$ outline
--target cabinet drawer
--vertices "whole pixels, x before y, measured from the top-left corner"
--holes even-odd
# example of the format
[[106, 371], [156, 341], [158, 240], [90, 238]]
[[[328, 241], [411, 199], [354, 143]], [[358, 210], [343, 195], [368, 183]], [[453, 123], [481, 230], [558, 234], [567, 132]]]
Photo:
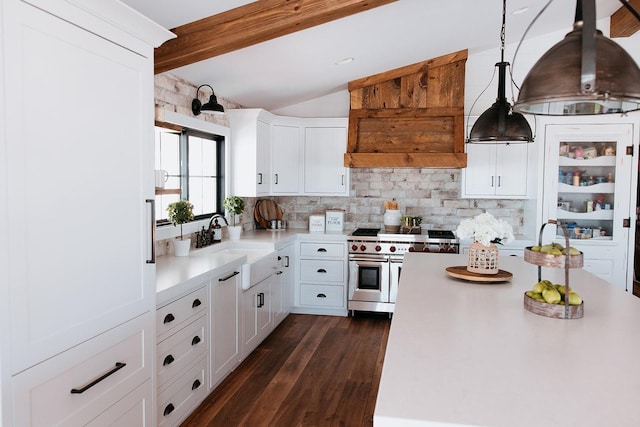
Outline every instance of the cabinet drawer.
[[300, 301], [301, 305], [312, 306], [317, 306], [337, 308], [341, 308], [345, 307], [345, 290], [344, 286], [326, 285], [320, 285], [302, 284], [300, 287]]
[[153, 320], [149, 313], [124, 324], [29, 369], [13, 377], [13, 397], [15, 404], [15, 425], [24, 426], [80, 425], [85, 425], [143, 383], [151, 378], [151, 349], [153, 345], [151, 330]]
[[300, 251], [301, 257], [312, 257], [316, 258], [333, 257], [346, 257], [346, 245], [343, 243], [314, 243], [310, 242], [306, 243], [300, 243]]
[[176, 426], [207, 396], [207, 373], [206, 369], [207, 363], [207, 357], [201, 357], [197, 362], [166, 389], [162, 392], [158, 394], [157, 415], [157, 422], [158, 426]]
[[[152, 388], [150, 380], [130, 393], [85, 426], [90, 427], [128, 426], [152, 427]], [[71, 422], [72, 425], [77, 423]]]
[[300, 260], [301, 272], [301, 281], [327, 282], [336, 282], [340, 283], [344, 282], [344, 261], [332, 260]]
[[156, 310], [156, 331], [159, 339], [165, 338], [172, 333], [174, 329], [198, 314], [207, 310], [208, 305], [208, 288], [205, 286], [167, 305]]
[[207, 316], [203, 316], [168, 338], [157, 345], [157, 384], [160, 390], [167, 385], [167, 383], [172, 377], [188, 367], [197, 359], [206, 353], [207, 346], [206, 329]]

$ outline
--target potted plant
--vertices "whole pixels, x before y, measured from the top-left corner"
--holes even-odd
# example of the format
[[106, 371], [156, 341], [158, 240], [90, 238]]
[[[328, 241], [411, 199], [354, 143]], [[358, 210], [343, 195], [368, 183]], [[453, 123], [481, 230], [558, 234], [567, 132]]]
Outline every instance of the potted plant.
[[228, 227], [229, 236], [230, 240], [238, 240], [240, 237], [242, 226], [240, 225], [236, 226], [236, 216], [240, 215], [244, 212], [245, 204], [243, 199], [237, 196], [229, 196], [224, 199], [223, 204], [224, 207], [231, 217], [233, 225]]
[[188, 256], [191, 242], [191, 238], [184, 239], [183, 235], [182, 224], [192, 221], [194, 217], [193, 212], [193, 207], [192, 203], [186, 200], [179, 200], [168, 205], [167, 209], [169, 221], [175, 226], [180, 224], [180, 239], [174, 240], [174, 250], [176, 256]]

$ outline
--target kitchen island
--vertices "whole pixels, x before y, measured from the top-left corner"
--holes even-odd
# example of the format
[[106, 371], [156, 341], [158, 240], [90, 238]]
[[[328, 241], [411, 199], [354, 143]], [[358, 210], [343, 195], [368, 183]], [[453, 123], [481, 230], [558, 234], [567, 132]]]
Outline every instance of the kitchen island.
[[[525, 262], [522, 257], [500, 257], [500, 268], [514, 274], [510, 282], [484, 284], [451, 278], [445, 272], [445, 267], [466, 265], [466, 255], [426, 254], [409, 253], [405, 256], [398, 297], [392, 322], [374, 416], [374, 426], [533, 426], [640, 426], [640, 412], [636, 406], [640, 400], [640, 335], [636, 332], [640, 321], [640, 299], [581, 269], [570, 269], [570, 285], [585, 300], [583, 319], [564, 320], [544, 317], [526, 311], [523, 306], [523, 294], [537, 282], [537, 267]], [[564, 284], [564, 270], [543, 268], [542, 278]]]

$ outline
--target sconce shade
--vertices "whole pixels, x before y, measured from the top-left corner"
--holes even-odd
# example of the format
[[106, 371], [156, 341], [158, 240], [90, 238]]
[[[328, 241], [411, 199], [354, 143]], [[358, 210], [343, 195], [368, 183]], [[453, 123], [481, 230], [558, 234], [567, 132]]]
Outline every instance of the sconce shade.
[[583, 27], [587, 28], [577, 15], [573, 30], [542, 56], [527, 74], [521, 86], [518, 99], [513, 110], [525, 113], [545, 115], [586, 115], [622, 113], [640, 109], [640, 70], [634, 60], [624, 49], [597, 30], [593, 32], [594, 41], [587, 41], [595, 46], [595, 77], [593, 85], [583, 84], [584, 74], [582, 70], [584, 53], [583, 46]]
[[[224, 113], [224, 107], [217, 102], [217, 98], [211, 86], [206, 84], [198, 87], [196, 93], [196, 97], [192, 101], [192, 113], [196, 116], [203, 112]], [[208, 87], [212, 90], [212, 94], [209, 99], [209, 101], [204, 104], [201, 103], [198, 97], [200, 88], [204, 87], [204, 86]]]
[[512, 111], [511, 105], [507, 101], [505, 93], [505, 84], [506, 68], [509, 64], [505, 62], [501, 62], [496, 65], [499, 69], [498, 97], [496, 101], [492, 106], [482, 113], [474, 124], [470, 132], [467, 142], [472, 143], [504, 143], [508, 142], [521, 143], [523, 142], [528, 143], [533, 141], [532, 131], [527, 120], [522, 114]]

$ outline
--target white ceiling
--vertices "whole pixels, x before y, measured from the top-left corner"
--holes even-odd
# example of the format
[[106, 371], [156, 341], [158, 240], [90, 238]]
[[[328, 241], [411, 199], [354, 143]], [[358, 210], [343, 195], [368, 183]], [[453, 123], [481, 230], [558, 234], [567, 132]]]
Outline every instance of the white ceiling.
[[[502, 16], [502, 0], [400, 0], [393, 3], [322, 25], [193, 64], [169, 71], [195, 85], [206, 84], [213, 86], [217, 95], [249, 108], [258, 107], [273, 111], [345, 90], [349, 81], [397, 68], [467, 48], [472, 53], [498, 47], [500, 42], [500, 28]], [[121, 0], [168, 29], [252, 2], [246, 0]], [[507, 4], [506, 43], [516, 43], [539, 11], [547, 4], [547, 0], [509, 0]], [[570, 30], [574, 19], [575, 2], [570, 0], [554, 0], [530, 31], [527, 38], [559, 30]], [[621, 6], [619, 0], [596, 0], [598, 19], [609, 16]], [[355, 59], [346, 65], [336, 65], [337, 61], [351, 57]], [[526, 6], [527, 12], [519, 14], [511, 13]]]

